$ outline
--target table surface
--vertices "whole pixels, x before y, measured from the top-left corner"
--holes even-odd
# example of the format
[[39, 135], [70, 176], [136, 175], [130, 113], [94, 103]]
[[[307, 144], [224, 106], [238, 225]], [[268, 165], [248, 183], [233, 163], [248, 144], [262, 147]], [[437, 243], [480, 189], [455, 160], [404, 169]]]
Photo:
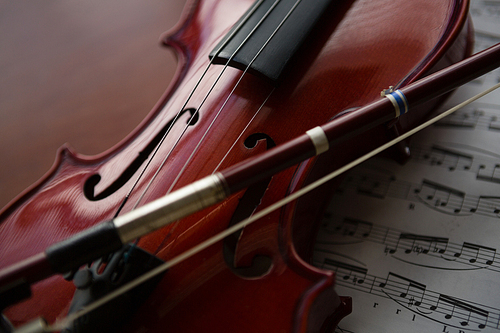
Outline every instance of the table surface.
[[105, 0], [97, 2], [88, 2], [55, 0], [48, 2], [32, 2], [16, 1], [0, 2], [0, 130], [0, 208], [48, 171], [54, 161], [57, 149], [66, 142], [79, 153], [94, 155], [102, 152], [116, 144], [135, 128], [153, 107], [167, 87], [175, 71], [176, 61], [172, 51], [162, 47], [158, 43], [160, 35], [174, 25], [179, 19], [185, 0], [154, 0], [145, 2], [125, 0]]

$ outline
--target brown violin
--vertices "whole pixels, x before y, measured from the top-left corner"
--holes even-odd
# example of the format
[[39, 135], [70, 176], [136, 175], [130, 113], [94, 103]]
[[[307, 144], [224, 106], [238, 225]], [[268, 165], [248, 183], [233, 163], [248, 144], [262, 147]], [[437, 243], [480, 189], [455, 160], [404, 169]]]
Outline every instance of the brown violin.
[[[42, 316], [49, 324], [79, 311], [95, 301], [294, 192], [421, 123], [443, 99], [432, 99], [407, 114], [396, 95], [381, 99], [380, 92], [391, 86], [402, 90], [418, 80], [471, 55], [471, 28], [467, 22], [468, 2], [424, 0], [400, 2], [381, 0], [201, 0], [188, 2], [180, 23], [161, 38], [164, 44], [175, 48], [179, 59], [178, 72], [165, 95], [140, 126], [114, 148], [94, 158], [84, 157], [67, 148], [61, 149], [50, 172], [0, 211], [0, 276], [3, 313], [0, 332], [6, 332]], [[219, 241], [70, 323], [63, 332], [111, 331], [142, 332], [221, 332], [330, 332], [350, 310], [350, 299], [335, 294], [335, 274], [309, 265], [318, 222], [334, 183], [317, 189]], [[114, 228], [129, 218], [136, 223], [141, 208], [208, 176], [220, 175], [224, 174], [231, 190], [221, 189], [226, 195], [189, 216], [181, 205], [182, 215], [166, 214], [171, 221], [166, 227]], [[328, 140], [328, 151], [317, 158], [288, 143], [314, 127], [330, 122], [333, 133], [341, 133], [341, 141], [326, 131], [307, 132], [317, 153]], [[277, 153], [287, 167], [277, 168], [266, 162], [253, 169], [253, 176], [223, 170], [240, 170], [241, 163]], [[374, 112], [367, 104], [385, 108], [381, 101], [397, 109], [396, 117]], [[408, 150], [402, 145], [391, 151], [398, 158], [407, 158]], [[34, 330], [46, 325], [42, 321]]]

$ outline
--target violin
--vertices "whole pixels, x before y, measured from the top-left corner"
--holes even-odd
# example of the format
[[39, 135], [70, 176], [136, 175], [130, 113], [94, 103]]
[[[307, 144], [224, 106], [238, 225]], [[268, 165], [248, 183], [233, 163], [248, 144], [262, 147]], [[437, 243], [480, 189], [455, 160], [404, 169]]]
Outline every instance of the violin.
[[[380, 0], [337, 1], [199, 0], [187, 5], [180, 23], [161, 40], [176, 50], [179, 58], [179, 68], [173, 82], [158, 104], [138, 128], [112, 149], [94, 158], [85, 158], [66, 148], [60, 150], [55, 164], [45, 176], [4, 208], [0, 213], [0, 268], [4, 269], [44, 251], [55, 244], [88, 229], [124, 215], [198, 180], [279, 147], [313, 127], [354, 114], [363, 106], [380, 99], [380, 91], [391, 86], [404, 87], [427, 75], [469, 56], [471, 51], [471, 28], [467, 21], [468, 2], [423, 0], [397, 4]], [[106, 331], [120, 318], [130, 319], [118, 330], [159, 332], [167, 330], [183, 332], [228, 330], [246, 332], [279, 331], [309, 332], [332, 331], [340, 319], [350, 311], [348, 298], [340, 297], [334, 292], [335, 274], [312, 267], [309, 263], [315, 232], [333, 184], [324, 186], [170, 268], [162, 275], [141, 285], [139, 290], [124, 295], [103, 310], [98, 309], [65, 331]], [[431, 100], [415, 111], [370, 127], [363, 123], [325, 153], [247, 186], [244, 179], [241, 188], [222, 202], [140, 237], [111, 254], [78, 262], [70, 254], [57, 250], [58, 259], [63, 258], [62, 276], [49, 277], [32, 285], [30, 298], [14, 305], [5, 303], [3, 326], [7, 327], [6, 318], [16, 327], [41, 316], [50, 323], [83, 307], [109, 289], [171, 259], [322, 176], [422, 122], [442, 100]], [[102, 242], [91, 244], [84, 252], [110, 247], [105, 237]], [[407, 148], [400, 146], [391, 153], [405, 159], [408, 155]]]

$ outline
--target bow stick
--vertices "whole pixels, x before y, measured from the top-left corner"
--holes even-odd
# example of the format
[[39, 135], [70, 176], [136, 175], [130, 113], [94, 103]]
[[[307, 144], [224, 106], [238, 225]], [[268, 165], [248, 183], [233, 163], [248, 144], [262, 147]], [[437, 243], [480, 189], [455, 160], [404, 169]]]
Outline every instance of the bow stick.
[[[57, 273], [65, 273], [119, 249], [135, 239], [189, 215], [222, 201], [229, 196], [278, 172], [309, 158], [327, 151], [331, 145], [399, 117], [411, 108], [444, 94], [500, 66], [500, 43], [455, 64], [400, 89], [385, 94], [383, 98], [333, 120], [326, 124], [312, 129], [297, 138], [255, 157], [234, 165], [225, 170], [206, 177], [128, 213], [105, 222], [50, 247], [45, 251], [0, 271], [0, 296], [14, 288], [39, 281]], [[411, 133], [405, 136], [397, 138], [400, 142]]]

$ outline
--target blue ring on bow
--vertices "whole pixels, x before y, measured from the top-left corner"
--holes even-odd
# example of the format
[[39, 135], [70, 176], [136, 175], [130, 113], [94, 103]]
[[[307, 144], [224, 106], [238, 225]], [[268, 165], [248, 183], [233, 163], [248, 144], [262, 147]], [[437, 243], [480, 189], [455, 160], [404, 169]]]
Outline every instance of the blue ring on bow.
[[395, 109], [396, 113], [396, 117], [398, 117], [408, 112], [408, 103], [406, 98], [404, 94], [399, 90], [397, 90], [393, 92], [385, 95], [392, 103]]

